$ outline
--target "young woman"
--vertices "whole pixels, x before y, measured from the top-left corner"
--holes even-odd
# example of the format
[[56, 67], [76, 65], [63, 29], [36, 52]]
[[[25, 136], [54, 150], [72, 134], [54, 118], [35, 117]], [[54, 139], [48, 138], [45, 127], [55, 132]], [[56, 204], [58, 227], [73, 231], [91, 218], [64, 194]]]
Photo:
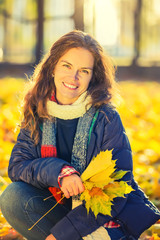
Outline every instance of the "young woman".
[[[118, 113], [112, 106], [111, 102], [114, 88], [114, 66], [108, 57], [104, 56], [103, 49], [95, 39], [86, 33], [75, 30], [63, 36], [53, 44], [49, 53], [37, 67], [34, 74], [32, 87], [25, 96], [24, 113], [24, 118], [18, 138], [11, 155], [8, 172], [13, 183], [8, 186], [1, 196], [1, 206], [2, 212], [7, 221], [19, 232], [29, 240], [39, 240], [43, 239], [50, 240], [109, 239], [115, 240], [120, 239], [137, 239], [144, 230], [156, 222], [160, 218], [160, 213], [147, 198], [134, 181], [132, 170], [132, 158], [130, 145]], [[100, 214], [96, 218], [91, 210], [88, 214], [84, 202], [72, 210], [72, 198], [82, 193], [84, 189], [80, 176], [95, 155], [108, 149], [112, 150], [112, 159], [117, 159], [116, 168], [129, 171], [123, 178], [134, 190], [124, 198], [120, 197], [115, 198], [112, 207], [111, 216]], [[60, 189], [65, 196], [65, 201], [59, 204], [29, 231], [28, 229], [50, 209], [54, 206]], [[50, 196], [52, 191], [54, 197], [44, 201], [44, 199]]]

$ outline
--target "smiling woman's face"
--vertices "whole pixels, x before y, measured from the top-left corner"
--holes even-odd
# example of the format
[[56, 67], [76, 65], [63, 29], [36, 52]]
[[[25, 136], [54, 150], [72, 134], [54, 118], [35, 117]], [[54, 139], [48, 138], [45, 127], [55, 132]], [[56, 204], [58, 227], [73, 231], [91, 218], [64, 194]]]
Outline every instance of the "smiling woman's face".
[[82, 93], [86, 91], [89, 85], [90, 81], [92, 77], [94, 64], [94, 58], [92, 54], [87, 50], [83, 48], [73, 48], [69, 50], [59, 59], [59, 60], [54, 70], [54, 79], [56, 90], [56, 98], [59, 104], [67, 105], [70, 104], [74, 103]]

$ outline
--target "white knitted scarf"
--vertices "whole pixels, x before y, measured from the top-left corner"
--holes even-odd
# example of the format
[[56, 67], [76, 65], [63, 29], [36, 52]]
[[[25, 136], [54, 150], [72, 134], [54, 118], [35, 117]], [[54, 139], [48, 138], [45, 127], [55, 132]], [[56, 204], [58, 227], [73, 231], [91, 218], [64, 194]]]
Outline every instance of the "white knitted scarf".
[[66, 120], [82, 117], [86, 112], [86, 111], [90, 109], [91, 106], [90, 101], [91, 103], [91, 98], [90, 96], [86, 96], [87, 94], [87, 92], [82, 93], [80, 96], [73, 104], [69, 105], [61, 105], [53, 101], [48, 100], [47, 104], [47, 108], [48, 114], [54, 117]]

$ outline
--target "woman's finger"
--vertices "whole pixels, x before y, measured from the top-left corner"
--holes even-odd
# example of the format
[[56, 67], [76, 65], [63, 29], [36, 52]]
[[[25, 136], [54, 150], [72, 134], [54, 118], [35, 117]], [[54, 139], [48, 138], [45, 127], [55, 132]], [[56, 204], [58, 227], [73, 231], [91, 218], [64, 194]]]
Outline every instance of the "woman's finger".
[[68, 198], [70, 197], [68, 196], [78, 195], [78, 194], [83, 192], [84, 191], [84, 187], [80, 177], [76, 174], [72, 174], [72, 175], [64, 177], [62, 180], [62, 186], [61, 190], [63, 191], [65, 196]]
[[79, 178], [77, 183], [78, 185], [79, 193], [82, 193], [85, 189], [85, 188], [82, 182], [81, 178]]
[[61, 188], [61, 189], [63, 193], [66, 198], [70, 198], [70, 194], [68, 190], [64, 188]]

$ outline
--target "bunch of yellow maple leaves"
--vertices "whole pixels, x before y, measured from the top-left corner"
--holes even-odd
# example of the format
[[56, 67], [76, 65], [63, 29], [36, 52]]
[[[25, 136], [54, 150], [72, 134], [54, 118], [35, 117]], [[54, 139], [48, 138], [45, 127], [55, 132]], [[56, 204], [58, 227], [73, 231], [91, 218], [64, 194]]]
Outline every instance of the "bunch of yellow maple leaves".
[[[112, 203], [114, 198], [119, 197], [125, 197], [125, 193], [126, 194], [130, 193], [133, 190], [131, 186], [129, 186], [126, 182], [121, 180], [123, 177], [127, 172], [127, 171], [120, 170], [118, 171], [114, 171], [116, 170], [115, 165], [116, 167], [116, 160], [112, 160], [112, 151], [105, 150], [107, 151], [105, 151], [100, 152], [95, 158], [94, 156], [89, 165], [83, 173], [82, 172], [81, 178], [85, 187], [85, 191], [82, 193], [80, 198], [81, 200], [85, 200], [85, 205], [88, 213], [90, 209], [93, 211], [95, 216], [97, 216], [99, 212], [100, 213], [111, 216], [111, 209]], [[121, 181], [116, 181], [119, 180]]]
[[[114, 99], [114, 101], [120, 114], [132, 147], [134, 164], [134, 174], [136, 179], [141, 187], [153, 202], [160, 208], [160, 179], [159, 175], [160, 169], [159, 163], [160, 159], [160, 150], [159, 146], [160, 138], [160, 94], [159, 96], [160, 88], [160, 83], [156, 82], [144, 82], [127, 81], [119, 83], [120, 97]], [[24, 80], [20, 79], [7, 78], [5, 79], [0, 79], [0, 105], [1, 109], [0, 120], [0, 194], [10, 182], [7, 175], [7, 168], [10, 154], [16, 140], [17, 132], [14, 131], [18, 123], [20, 123], [20, 114], [19, 109], [21, 98], [21, 92], [24, 88]], [[0, 235], [1, 239], [21, 239], [20, 235], [15, 236], [16, 232], [10, 227], [1, 214], [0, 217]], [[146, 240], [160, 240], [160, 223], [156, 223], [141, 236], [141, 239]], [[86, 195], [81, 195], [82, 199], [88, 197], [87, 192]], [[92, 190], [90, 194], [94, 194], [94, 189], [92, 185]], [[104, 191], [108, 191], [110, 185]], [[101, 190], [99, 188], [99, 194], [102, 194]], [[110, 206], [109, 208], [105, 211], [110, 211]], [[89, 184], [85, 180], [85, 184]], [[89, 204], [88, 209], [91, 207]]]

